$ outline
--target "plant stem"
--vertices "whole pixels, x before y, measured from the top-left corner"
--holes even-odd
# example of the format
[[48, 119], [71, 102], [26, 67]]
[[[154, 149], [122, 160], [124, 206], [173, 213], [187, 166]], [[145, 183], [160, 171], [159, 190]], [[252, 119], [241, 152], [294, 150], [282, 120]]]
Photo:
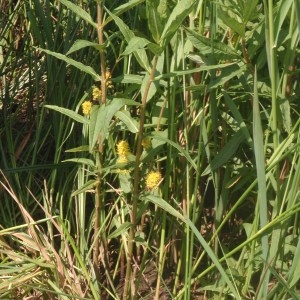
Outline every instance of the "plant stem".
[[[98, 169], [97, 176], [97, 181], [95, 197], [95, 208], [94, 231], [94, 236], [96, 239], [94, 244], [93, 259], [93, 265], [95, 274], [98, 282], [100, 281], [100, 266], [99, 261], [100, 245], [100, 241], [101, 237], [98, 239], [98, 233], [100, 229], [101, 210], [103, 206], [101, 201], [102, 197], [101, 193], [102, 171], [102, 166], [101, 159], [103, 150], [103, 146], [101, 141], [101, 137], [99, 134], [98, 142], [99, 140], [98, 151], [100, 153], [96, 153], [96, 160]], [[100, 56], [101, 78], [101, 100], [100, 104], [104, 105], [106, 102], [107, 93], [106, 82], [106, 63], [105, 52], [102, 50], [100, 50]], [[98, 0], [97, 5], [97, 23], [98, 27], [97, 29], [98, 37], [98, 41], [100, 45], [104, 45], [102, 13], [103, 15], [103, 4], [102, 0]], [[104, 249], [106, 249], [106, 246], [104, 242]], [[103, 251], [105, 256], [107, 251]], [[106, 262], [106, 258], [104, 256], [104, 261]]]
[[[104, 50], [100, 50], [100, 56], [101, 76], [101, 93], [102, 91], [101, 98], [101, 103], [104, 104], [106, 103], [107, 86], [106, 85], [106, 61], [105, 52]], [[98, 29], [97, 27], [98, 37], [98, 41], [100, 45], [104, 45], [103, 26], [103, 22], [102, 18], [103, 10], [102, 0], [98, 0], [97, 7], [97, 21]]]
[[129, 232], [128, 245], [128, 251], [126, 271], [125, 281], [123, 295], [123, 299], [126, 300], [128, 296], [129, 281], [133, 281], [135, 279], [131, 277], [131, 268], [133, 257], [133, 251], [135, 232], [136, 227], [137, 207], [139, 189], [140, 177], [140, 160], [142, 152], [142, 143], [144, 128], [145, 121], [146, 103], [149, 90], [153, 80], [156, 68], [158, 58], [156, 55], [153, 60], [153, 64], [149, 78], [146, 85], [144, 93], [142, 99], [142, 103], [140, 109], [140, 120], [136, 151], [136, 155], [134, 173], [134, 182], [132, 198], [132, 202], [131, 221], [132, 225]]

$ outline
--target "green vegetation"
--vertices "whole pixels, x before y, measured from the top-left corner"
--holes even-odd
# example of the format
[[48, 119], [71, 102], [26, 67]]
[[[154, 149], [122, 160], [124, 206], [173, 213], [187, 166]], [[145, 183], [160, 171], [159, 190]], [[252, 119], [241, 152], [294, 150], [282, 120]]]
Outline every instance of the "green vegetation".
[[299, 0], [215, 0], [132, 0], [128, 1], [80, 0], [6, 0], [0, 2], [1, 15], [0, 24], [0, 170], [0, 299], [11, 299], [143, 299], [299, 299], [300, 259], [300, 193], [299, 70], [300, 4]]

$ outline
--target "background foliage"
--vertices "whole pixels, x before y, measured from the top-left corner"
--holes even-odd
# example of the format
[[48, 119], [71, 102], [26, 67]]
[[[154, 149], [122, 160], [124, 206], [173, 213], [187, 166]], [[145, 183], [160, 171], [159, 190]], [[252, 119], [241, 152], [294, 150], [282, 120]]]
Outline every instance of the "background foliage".
[[[226, 0], [210, 1], [181, 0], [79, 1], [60, 0], [1, 1], [0, 52], [0, 136], [1, 167], [0, 210], [0, 298], [78, 299], [298, 299], [300, 270], [299, 215], [299, 185], [300, 177], [299, 154], [299, 55], [300, 5], [299, 0], [263, 1]], [[149, 183], [150, 172], [158, 172], [159, 181], [154, 189]], [[84, 115], [81, 106], [86, 100], [93, 103], [90, 115]], [[120, 141], [128, 142], [128, 150], [122, 152], [118, 146]], [[98, 97], [92, 96], [96, 87], [103, 93]]]

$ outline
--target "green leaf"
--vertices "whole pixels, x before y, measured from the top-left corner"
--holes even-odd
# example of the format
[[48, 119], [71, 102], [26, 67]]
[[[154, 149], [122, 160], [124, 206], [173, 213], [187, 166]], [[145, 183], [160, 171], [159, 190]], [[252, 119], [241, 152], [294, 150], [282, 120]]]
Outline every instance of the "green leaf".
[[117, 112], [116, 112], [115, 116], [121, 120], [126, 126], [129, 131], [133, 133], [137, 133], [139, 130], [139, 125], [137, 121], [133, 118], [131, 116], [129, 112], [127, 111], [119, 111]]
[[[255, 68], [254, 79], [254, 84], [253, 107], [253, 141], [254, 147], [255, 161], [257, 176], [258, 187], [257, 198], [259, 205], [260, 228], [262, 229], [268, 225], [268, 207], [267, 186], [266, 177], [264, 147], [263, 136], [263, 132], [260, 113], [259, 108], [259, 103], [257, 87], [257, 76]], [[279, 246], [278, 242], [279, 234], [278, 232], [272, 232], [272, 248], [269, 247], [269, 240], [266, 234], [262, 236], [261, 241], [262, 253], [262, 257], [263, 261], [267, 264], [272, 263], [268, 259], [268, 257], [275, 257], [277, 250]], [[268, 268], [264, 275], [263, 283], [261, 289], [263, 299], [266, 297], [268, 286], [270, 274], [270, 270]]]
[[172, 72], [163, 74], [163, 75], [157, 76], [153, 79], [155, 80], [158, 80], [162, 78], [167, 78], [180, 76], [184, 75], [197, 73], [197, 72], [214, 70], [218, 69], [228, 68], [229, 66], [236, 65], [235, 61], [234, 63], [230, 63], [213, 65], [208, 66], [204, 65], [200, 67], [195, 68], [191, 68], [187, 70], [181, 71]]
[[229, 65], [229, 66], [222, 69], [223, 70], [220, 69], [219, 75], [214, 78], [208, 85], [209, 89], [213, 89], [222, 86], [231, 79], [235, 77], [238, 77], [244, 74], [247, 69], [247, 65], [242, 62], [238, 64]]
[[134, 36], [129, 42], [126, 48], [122, 54], [123, 56], [128, 55], [138, 50], [143, 49], [151, 42], [147, 40], [147, 39], [139, 37]]
[[237, 123], [238, 123], [240, 129], [243, 133], [247, 141], [251, 147], [253, 146], [253, 142], [249, 131], [247, 128], [242, 116], [238, 108], [234, 102], [231, 98], [226, 92], [227, 91], [223, 90], [223, 94], [225, 102]]
[[73, 159], [68, 159], [61, 161], [64, 162], [72, 162], [84, 165], [87, 165], [93, 168], [95, 167], [95, 162], [93, 160], [85, 158], [71, 158]]
[[243, 11], [243, 23], [246, 25], [252, 18], [256, 18], [258, 13], [257, 10], [258, 0], [250, 0], [252, 1], [247, 1], [247, 3], [245, 3]]
[[300, 239], [298, 239], [297, 248], [296, 246], [296, 251], [294, 252], [294, 256], [293, 261], [288, 273], [288, 282], [290, 287], [294, 287], [300, 279]]
[[161, 47], [164, 48], [169, 42], [178, 29], [182, 24], [185, 19], [193, 9], [193, 4], [196, 2], [193, 0], [179, 0], [169, 16], [164, 28], [164, 29], [161, 35], [160, 42]]
[[[152, 81], [150, 85], [150, 87], [147, 93], [147, 102], [156, 94], [158, 86], [157, 82], [153, 81]], [[150, 77], [151, 76], [147, 73], [144, 77], [143, 81], [141, 85], [141, 95], [144, 95], [145, 91], [146, 88]]]
[[85, 117], [77, 113], [72, 110], [57, 106], [53, 105], [44, 105], [44, 107], [57, 111], [67, 116], [80, 123], [85, 124], [89, 124], [90, 121]]
[[236, 32], [239, 36], [244, 37], [245, 33], [245, 26], [241, 23], [236, 20], [236, 19], [231, 17], [225, 12], [221, 9], [218, 12], [218, 16], [224, 23], [226, 25], [231, 29]]
[[[238, 52], [231, 48], [225, 44], [217, 40], [213, 40], [213, 41], [209, 38], [204, 37], [194, 31], [191, 30], [187, 28], [185, 28], [187, 35], [188, 39], [191, 41], [195, 48], [197, 48], [200, 52], [201, 57], [205, 63], [205, 58], [211, 59], [212, 55], [213, 55], [216, 60], [227, 60], [236, 59], [241, 60], [241, 57]], [[214, 51], [212, 54], [212, 42], [214, 46]]]
[[221, 150], [209, 164], [209, 166], [203, 171], [202, 176], [208, 175], [209, 173], [226, 164], [231, 157], [235, 154], [240, 144], [245, 138], [243, 131], [241, 129], [236, 132], [225, 146]]
[[132, 185], [131, 183], [132, 179], [132, 175], [124, 170], [125, 172], [120, 171], [119, 176], [120, 187], [122, 191], [126, 194], [132, 192]]
[[65, 55], [59, 53], [44, 49], [40, 48], [36, 48], [38, 49], [61, 60], [62, 60], [71, 65], [88, 74], [92, 76], [95, 81], [99, 81], [101, 80], [101, 76], [95, 72], [95, 71], [92, 67], [84, 65], [83, 63], [77, 61], [70, 58]]
[[97, 183], [97, 180], [90, 180], [88, 181], [81, 187], [77, 190], [72, 193], [71, 196], [72, 197], [73, 197], [79, 194], [90, 190], [94, 190], [95, 187]]
[[295, 12], [296, 10], [296, 17], [297, 21], [298, 31], [299, 39], [300, 37], [300, 2], [299, 0], [295, 0], [294, 2], [295, 8], [296, 6]]
[[115, 238], [119, 236], [125, 234], [123, 233], [127, 233], [128, 230], [131, 226], [132, 228], [132, 223], [129, 222], [125, 222], [119, 226], [115, 231], [110, 234], [109, 234], [107, 238], [110, 239]]
[[155, 132], [150, 135], [155, 139], [160, 140], [168, 143], [179, 151], [187, 160], [197, 172], [198, 172], [196, 163], [195, 163], [191, 157], [188, 152], [179, 145], [167, 138], [161, 133], [159, 132]]
[[91, 118], [89, 138], [90, 140], [89, 144], [90, 148], [90, 153], [96, 144], [98, 140], [101, 145], [106, 138], [108, 133], [111, 120], [117, 111], [118, 111], [125, 105], [140, 105], [140, 104], [130, 99], [118, 98], [113, 98], [109, 103], [105, 105], [101, 105], [97, 111], [92, 111]]
[[89, 147], [88, 145], [84, 145], [82, 146], [66, 150], [65, 152], [72, 152], [70, 153], [82, 152], [89, 151]]
[[[112, 14], [117, 16], [140, 4], [144, 2], [146, 0], [129, 0], [127, 3], [123, 4], [116, 8], [112, 11]], [[109, 17], [105, 19], [104, 24], [104, 28], [105, 26], [105, 25], [109, 23], [109, 22], [113, 20], [113, 19], [110, 15]]]
[[278, 11], [275, 18], [274, 25], [275, 41], [274, 41], [276, 48], [278, 42], [279, 36], [282, 31], [282, 26], [285, 21], [286, 21], [287, 15], [289, 13], [292, 3], [295, 2], [299, 1], [300, 0], [293, 1], [295, 0], [287, 0], [283, 1], [280, 1], [280, 6], [278, 9]]
[[105, 49], [105, 46], [103, 45], [85, 40], [76, 40], [72, 46], [66, 54], [67, 55], [68, 55], [83, 48], [88, 47], [93, 47], [97, 50], [101, 50]]
[[113, 80], [114, 82], [128, 84], [128, 83], [132, 84], [136, 84], [138, 85], [142, 84], [143, 78], [144, 77], [140, 75], [130, 74], [121, 74], [123, 75], [114, 78]]
[[[94, 143], [91, 147], [94, 134], [96, 128], [96, 124], [98, 115], [98, 111], [100, 110], [100, 106], [98, 105], [93, 105], [92, 108], [90, 115], [90, 119], [89, 134], [89, 150], [91, 154], [93, 149], [95, 145]], [[105, 107], [104, 104], [103, 107]]]
[[58, 0], [63, 4], [69, 9], [72, 11], [78, 16], [82, 19], [84, 20], [93, 26], [93, 27], [97, 29], [97, 23], [95, 23], [90, 15], [91, 14], [89, 14], [79, 6], [75, 5], [75, 4], [67, 0]]
[[160, 6], [160, 0], [147, 0], [146, 3], [148, 27], [152, 35], [153, 40], [158, 43], [160, 39], [161, 35], [163, 31], [163, 23], [161, 17], [158, 10]]
[[168, 213], [172, 215], [185, 223], [186, 221], [186, 220], [181, 213], [180, 213], [168, 203], [163, 199], [161, 197], [150, 194], [146, 194], [145, 196], [141, 197], [141, 200], [144, 201], [149, 201], [161, 208]]
[[[130, 42], [135, 36], [132, 30], [130, 30], [128, 26], [124, 23], [124, 21], [117, 16], [115, 15], [111, 12], [107, 10], [108, 13], [113, 19], [123, 35], [127, 43], [129, 44]], [[144, 49], [138, 49], [133, 53], [138, 62], [142, 68], [144, 68], [149, 74], [151, 71], [151, 69], [147, 55]]]

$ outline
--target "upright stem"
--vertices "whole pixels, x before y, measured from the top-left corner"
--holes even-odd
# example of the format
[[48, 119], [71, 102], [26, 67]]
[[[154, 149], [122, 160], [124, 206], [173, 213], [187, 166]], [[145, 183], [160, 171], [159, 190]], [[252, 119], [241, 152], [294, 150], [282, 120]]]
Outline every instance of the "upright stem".
[[[106, 82], [106, 61], [105, 52], [104, 50], [100, 50], [100, 56], [101, 76], [101, 90], [102, 94], [101, 99], [102, 104], [105, 104], [106, 102], [107, 87]], [[104, 45], [103, 26], [103, 22], [102, 18], [103, 10], [103, 4], [102, 0], [98, 0], [97, 7], [97, 21], [98, 29], [98, 41], [100, 45]]]
[[[95, 240], [93, 252], [93, 265], [95, 274], [98, 281], [100, 281], [100, 265], [99, 261], [100, 247], [100, 242], [99, 235], [102, 204], [101, 198], [102, 198], [101, 192], [102, 174], [102, 165], [101, 160], [103, 149], [102, 140], [100, 135], [97, 142], [99, 142], [98, 149], [98, 153], [96, 153], [96, 161], [98, 170], [97, 175], [97, 181], [95, 197], [95, 208], [94, 231], [94, 236]], [[105, 52], [102, 50], [100, 50], [100, 56], [101, 78], [101, 100], [100, 104], [105, 105], [106, 101], [106, 95], [107, 91], [106, 84], [106, 63]], [[98, 0], [97, 5], [97, 23], [98, 27], [97, 29], [98, 37], [98, 41], [100, 45], [104, 44], [102, 15], [103, 13], [103, 4], [102, 0]]]
[[142, 97], [142, 103], [140, 109], [140, 120], [138, 136], [136, 151], [136, 155], [134, 173], [134, 182], [132, 198], [132, 202], [131, 221], [132, 225], [129, 232], [128, 245], [128, 252], [125, 281], [123, 295], [123, 299], [127, 300], [128, 296], [128, 292], [129, 284], [130, 280], [134, 280], [131, 277], [131, 268], [133, 255], [133, 251], [135, 232], [136, 227], [137, 207], [138, 195], [139, 191], [140, 175], [140, 160], [142, 152], [142, 143], [144, 128], [145, 121], [146, 103], [149, 90], [154, 77], [155, 72], [158, 58], [159, 57], [155, 56], [153, 61], [153, 65], [151, 71], [149, 79], [147, 82], [144, 93]]
[[274, 27], [273, 20], [274, 16], [273, 11], [273, 1], [269, 0], [268, 7], [268, 11], [269, 33], [269, 40], [270, 62], [270, 71], [271, 85], [272, 107], [272, 123], [271, 125], [273, 134], [274, 150], [275, 151], [278, 146], [279, 143], [278, 138], [278, 110], [277, 95], [276, 97], [277, 91], [276, 68], [276, 50], [277, 46], [275, 45], [274, 36]]

